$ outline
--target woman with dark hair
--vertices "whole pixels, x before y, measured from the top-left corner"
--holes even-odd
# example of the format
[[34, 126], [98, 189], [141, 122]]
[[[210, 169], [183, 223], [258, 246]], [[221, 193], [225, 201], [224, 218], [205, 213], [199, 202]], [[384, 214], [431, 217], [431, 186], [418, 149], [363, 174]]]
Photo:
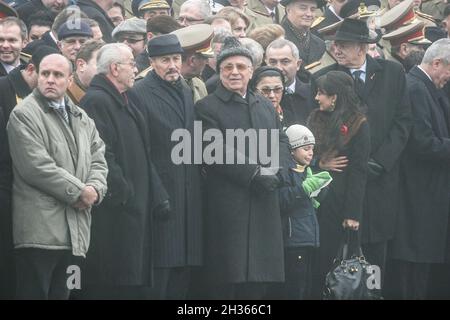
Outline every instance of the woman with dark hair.
[[316, 289], [320, 290], [325, 282], [325, 275], [331, 268], [345, 229], [358, 230], [362, 213], [364, 193], [367, 177], [367, 163], [369, 159], [370, 145], [369, 125], [362, 109], [362, 105], [355, 91], [352, 77], [344, 72], [340, 71], [331, 71], [317, 79], [318, 91], [316, 97], [320, 108], [313, 111], [308, 119], [308, 126], [316, 138], [315, 155], [316, 165], [322, 170], [329, 170], [333, 178], [326, 197], [321, 203], [317, 213], [321, 232], [320, 241], [318, 275], [316, 275]]
[[262, 95], [271, 101], [279, 116], [282, 123], [283, 123], [283, 112], [280, 103], [283, 97], [285, 84], [284, 77], [282, 73], [278, 68], [263, 66], [256, 69], [253, 75], [250, 85], [251, 90]]

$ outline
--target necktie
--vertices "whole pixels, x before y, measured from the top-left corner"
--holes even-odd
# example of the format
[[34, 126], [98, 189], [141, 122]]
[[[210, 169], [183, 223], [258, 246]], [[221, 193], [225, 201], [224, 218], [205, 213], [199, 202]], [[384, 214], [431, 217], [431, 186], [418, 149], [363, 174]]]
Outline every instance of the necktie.
[[273, 10], [270, 14], [271, 17], [273, 22], [276, 24], [277, 22], [276, 15], [274, 11]]
[[67, 124], [69, 121], [69, 119], [68, 114], [64, 105], [59, 105], [56, 109], [56, 110], [66, 122]]
[[290, 87], [286, 87], [285, 90], [285, 94], [290, 95], [294, 93], [294, 92]]
[[357, 70], [353, 72], [353, 76], [355, 85], [355, 90], [358, 95], [361, 95], [363, 91], [364, 87], [364, 82], [360, 77], [363, 72], [362, 70]]

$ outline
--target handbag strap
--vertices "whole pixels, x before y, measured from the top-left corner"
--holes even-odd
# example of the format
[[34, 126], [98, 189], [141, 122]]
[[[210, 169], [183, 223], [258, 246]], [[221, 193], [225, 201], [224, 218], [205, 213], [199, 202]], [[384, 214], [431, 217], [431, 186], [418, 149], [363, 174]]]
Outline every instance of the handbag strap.
[[346, 228], [343, 233], [344, 233], [342, 237], [341, 244], [338, 250], [336, 257], [336, 261], [343, 261], [355, 256], [360, 257], [364, 256], [363, 255], [358, 235], [358, 231], [351, 230]]

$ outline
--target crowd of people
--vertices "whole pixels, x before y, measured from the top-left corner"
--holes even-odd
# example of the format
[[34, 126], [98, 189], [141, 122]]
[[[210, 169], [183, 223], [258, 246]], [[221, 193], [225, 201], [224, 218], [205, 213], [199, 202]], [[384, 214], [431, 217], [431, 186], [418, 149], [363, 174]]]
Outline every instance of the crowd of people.
[[[210, 0], [23, 0], [0, 4], [0, 299], [322, 299], [327, 275], [347, 231], [354, 234], [366, 260], [380, 270], [376, 296], [391, 299], [450, 298], [450, 83], [450, 5], [446, 1], [406, 0]], [[81, 287], [68, 287], [69, 268], [78, 267]]]

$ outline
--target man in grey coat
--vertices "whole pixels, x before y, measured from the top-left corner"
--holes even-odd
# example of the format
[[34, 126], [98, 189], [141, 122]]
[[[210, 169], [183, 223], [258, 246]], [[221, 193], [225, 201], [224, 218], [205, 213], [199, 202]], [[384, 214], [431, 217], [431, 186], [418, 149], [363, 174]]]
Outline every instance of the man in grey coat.
[[68, 299], [69, 289], [67, 285], [67, 272], [73, 256], [85, 257], [90, 242], [91, 206], [101, 201], [106, 191], [106, 178], [108, 171], [104, 155], [105, 148], [92, 119], [66, 97], [65, 93], [72, 79], [72, 68], [70, 62], [60, 54], [51, 54], [42, 60], [38, 69], [38, 86], [31, 94], [15, 107], [11, 114], [7, 129], [13, 168], [13, 234], [17, 279], [16, 296], [20, 299]]

